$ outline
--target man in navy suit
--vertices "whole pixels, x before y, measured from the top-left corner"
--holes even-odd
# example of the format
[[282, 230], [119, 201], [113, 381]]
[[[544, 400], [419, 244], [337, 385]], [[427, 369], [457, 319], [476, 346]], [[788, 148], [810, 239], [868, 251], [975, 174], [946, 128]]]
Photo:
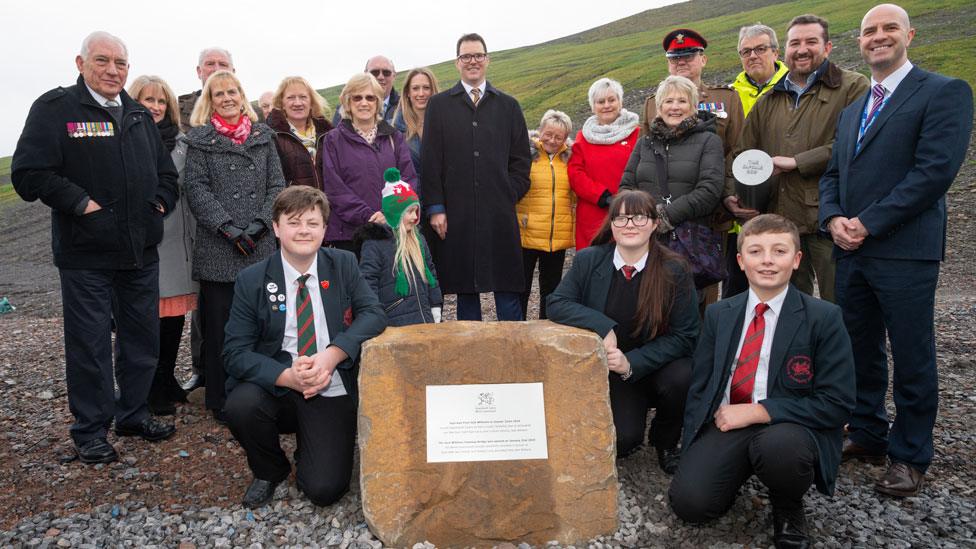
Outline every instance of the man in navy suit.
[[850, 343], [837, 306], [802, 293], [789, 283], [801, 260], [800, 239], [796, 224], [776, 214], [763, 214], [746, 222], [737, 238], [738, 261], [749, 282], [750, 290], [709, 306], [694, 357], [692, 380], [685, 409], [682, 459], [669, 491], [671, 508], [681, 519], [696, 523], [718, 518], [732, 506], [740, 486], [754, 473], [768, 489], [773, 509], [774, 541], [777, 548], [809, 547], [802, 497], [813, 482], [821, 492], [832, 494], [841, 453], [842, 429], [854, 406], [854, 367]]
[[[907, 49], [915, 33], [903, 8], [884, 3], [869, 10], [862, 20], [859, 47], [872, 75], [870, 92], [840, 113], [831, 161], [819, 184], [821, 230], [829, 231], [835, 244], [837, 301], [842, 307], [856, 362], [857, 402], [844, 449], [844, 459], [856, 458], [881, 464], [889, 455], [890, 467], [874, 488], [891, 496], [917, 496], [933, 454], [932, 433], [937, 414], [938, 394], [934, 330], [934, 302], [940, 263], [944, 256], [946, 219], [945, 196], [965, 157], [973, 121], [972, 91], [966, 82], [921, 70], [908, 61]], [[894, 368], [893, 389], [896, 417], [890, 430], [885, 408], [888, 374], [885, 340], [886, 332], [891, 344]]]
[[278, 441], [281, 432], [297, 432], [296, 470], [297, 485], [314, 504], [326, 506], [336, 501], [349, 489], [356, 433], [358, 358], [362, 343], [382, 332], [386, 325], [385, 311], [359, 271], [354, 254], [345, 251], [321, 248], [330, 208], [323, 193], [312, 187], [294, 186], [282, 191], [273, 204], [273, 228], [281, 244], [281, 252], [245, 269], [237, 277], [230, 316], [225, 328], [224, 355], [228, 396], [225, 408], [230, 429], [245, 451], [254, 478], [242, 501], [247, 508], [259, 507], [271, 501], [276, 486], [290, 475], [291, 466]]

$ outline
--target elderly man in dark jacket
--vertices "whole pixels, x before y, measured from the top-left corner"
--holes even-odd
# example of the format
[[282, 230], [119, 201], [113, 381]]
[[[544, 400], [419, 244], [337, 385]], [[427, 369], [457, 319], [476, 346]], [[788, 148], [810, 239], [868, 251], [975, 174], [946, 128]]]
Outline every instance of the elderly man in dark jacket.
[[519, 230], [515, 212], [515, 204], [528, 191], [531, 162], [528, 135], [523, 114], [517, 101], [494, 87], [484, 79], [489, 60], [484, 40], [478, 34], [467, 34], [458, 39], [456, 64], [462, 80], [452, 88], [431, 98], [425, 115], [423, 159], [425, 211], [430, 215], [430, 224], [442, 241], [431, 244], [441, 249], [435, 255], [443, 293], [458, 293], [457, 320], [481, 320], [479, 293], [494, 291], [498, 320], [522, 320], [520, 296], [525, 287]]
[[[42, 95], [32, 106], [12, 161], [12, 180], [18, 194], [27, 201], [40, 200], [52, 208], [52, 244], [54, 260], [60, 272], [64, 313], [65, 357], [69, 407], [75, 419], [70, 431], [78, 456], [84, 463], [102, 463], [116, 460], [118, 455], [105, 436], [114, 418], [116, 435], [158, 440], [171, 436], [176, 429], [149, 416], [147, 398], [158, 359], [159, 341], [158, 305], [159, 299], [157, 245], [162, 238], [163, 216], [176, 204], [178, 174], [149, 113], [123, 91], [129, 67], [127, 49], [119, 38], [98, 31], [85, 38], [75, 62], [81, 74], [75, 86], [57, 88]], [[113, 377], [111, 324], [114, 317], [117, 328], [117, 364]], [[113, 378], [119, 382], [119, 397], [114, 396]]]

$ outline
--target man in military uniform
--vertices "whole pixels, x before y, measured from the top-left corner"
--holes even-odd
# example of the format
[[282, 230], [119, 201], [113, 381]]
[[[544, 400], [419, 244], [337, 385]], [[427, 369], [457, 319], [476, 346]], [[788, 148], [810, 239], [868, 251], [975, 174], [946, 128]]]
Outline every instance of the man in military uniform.
[[[178, 97], [181, 130], [186, 133], [190, 128], [189, 120], [196, 102], [200, 95], [204, 84], [211, 74], [219, 70], [228, 70], [235, 73], [232, 56], [229, 51], [218, 47], [211, 47], [203, 50], [200, 54], [196, 71], [201, 83], [201, 89]], [[203, 344], [201, 303], [194, 311], [191, 316], [191, 354], [193, 375], [181, 387], [188, 392], [205, 385], [205, 378], [202, 349]]]
[[[792, 280], [800, 291], [812, 295], [815, 279], [822, 299], [834, 302], [835, 265], [831, 256], [833, 244], [830, 238], [820, 233], [817, 221], [819, 182], [830, 159], [835, 136], [836, 122], [841, 111], [869, 89], [869, 81], [864, 75], [842, 69], [828, 60], [833, 45], [829, 39], [827, 21], [815, 15], [803, 15], [793, 18], [788, 27], [784, 60], [790, 71], [752, 108], [735, 151], [759, 149], [770, 155], [774, 165], [769, 211], [786, 217], [798, 226], [801, 237], [802, 257], [800, 267], [794, 272]], [[734, 185], [727, 178], [726, 192]]]
[[203, 87], [210, 75], [219, 70], [227, 70], [235, 72], [232, 56], [229, 51], [218, 47], [210, 47], [201, 51], [196, 69], [197, 75], [201, 83], [201, 90], [179, 96], [178, 101], [180, 112], [180, 125], [183, 132], [190, 131], [190, 116]]
[[[120, 39], [105, 32], [95, 32], [86, 37], [75, 61], [80, 74], [75, 85], [56, 88], [42, 95], [32, 105], [12, 160], [12, 182], [17, 193], [26, 201], [40, 200], [52, 209], [52, 248], [54, 261], [59, 270], [63, 309], [65, 362], [68, 404], [75, 421], [69, 430], [78, 458], [85, 463], [108, 463], [119, 457], [105, 436], [114, 419], [116, 434], [156, 441], [170, 437], [176, 428], [151, 417], [146, 403], [159, 355], [159, 268], [157, 248], [163, 233], [163, 216], [173, 208], [178, 198], [177, 171], [149, 112], [124, 92], [129, 66], [127, 48]], [[114, 369], [112, 327], [113, 318], [116, 326]]]
[[[717, 134], [722, 139], [724, 153], [727, 165], [731, 160], [730, 155], [737, 141], [744, 123], [743, 108], [737, 92], [727, 86], [714, 86], [704, 85], [702, 81], [702, 71], [706, 64], [707, 58], [704, 52], [707, 47], [707, 40], [693, 29], [676, 29], [665, 35], [662, 45], [666, 55], [669, 74], [686, 77], [697, 86], [699, 91], [698, 112], [709, 112], [717, 117]], [[642, 130], [645, 135], [650, 135], [650, 124], [657, 115], [653, 93], [645, 102], [642, 120]], [[732, 227], [732, 221], [723, 207], [719, 206], [716, 211], [715, 222], [713, 229], [723, 234]], [[718, 300], [718, 283], [703, 289], [700, 293], [703, 307]]]

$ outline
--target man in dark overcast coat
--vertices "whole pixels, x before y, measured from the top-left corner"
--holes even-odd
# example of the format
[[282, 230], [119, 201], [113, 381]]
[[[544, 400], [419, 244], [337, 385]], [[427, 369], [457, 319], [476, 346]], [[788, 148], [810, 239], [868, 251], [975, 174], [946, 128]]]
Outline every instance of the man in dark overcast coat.
[[436, 254], [438, 276], [444, 293], [458, 293], [457, 320], [481, 320], [480, 292], [494, 292], [498, 320], [523, 320], [519, 296], [525, 287], [522, 266], [520, 235], [514, 205], [529, 189], [530, 152], [525, 120], [518, 101], [493, 87], [485, 78], [489, 58], [484, 41], [478, 34], [467, 34], [458, 39], [456, 65], [462, 79], [454, 87], [433, 97], [426, 111], [422, 159], [425, 208], [430, 217], [430, 225], [441, 239], [431, 243], [440, 248]]

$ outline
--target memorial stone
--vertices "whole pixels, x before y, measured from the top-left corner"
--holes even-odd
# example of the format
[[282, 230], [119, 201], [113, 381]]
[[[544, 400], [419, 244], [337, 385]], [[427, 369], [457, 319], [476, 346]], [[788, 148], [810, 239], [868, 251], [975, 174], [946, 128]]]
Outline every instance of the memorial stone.
[[[362, 505], [368, 526], [387, 546], [406, 547], [427, 540], [441, 547], [467, 546], [489, 547], [508, 542], [542, 545], [553, 540], [565, 545], [616, 532], [618, 483], [615, 465], [615, 435], [609, 403], [606, 358], [601, 339], [593, 333], [542, 321], [529, 322], [459, 322], [391, 328], [364, 345], [359, 382], [360, 394], [359, 432]], [[544, 444], [545, 459], [501, 459], [486, 445], [479, 461], [428, 461], [428, 422], [447, 425], [494, 422], [527, 426], [504, 433], [515, 440], [531, 431], [536, 405], [544, 406], [544, 441], [532, 436], [531, 444]], [[457, 409], [436, 408], [437, 418], [428, 418], [428, 388], [460, 397]], [[526, 401], [512, 414], [511, 395], [541, 394], [542, 402]], [[496, 430], [487, 429], [483, 437], [500, 436]], [[470, 386], [492, 384], [489, 390]]]

